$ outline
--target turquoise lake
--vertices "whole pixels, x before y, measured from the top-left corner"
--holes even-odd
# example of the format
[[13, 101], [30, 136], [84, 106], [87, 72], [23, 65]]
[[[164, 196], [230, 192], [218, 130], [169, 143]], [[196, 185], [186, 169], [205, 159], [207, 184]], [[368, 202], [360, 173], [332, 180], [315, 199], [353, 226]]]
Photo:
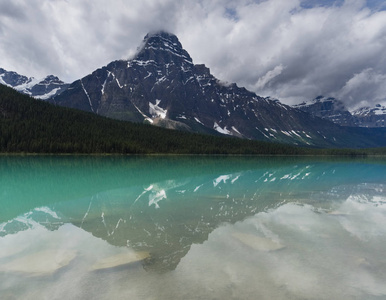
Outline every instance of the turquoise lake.
[[0, 299], [287, 299], [386, 299], [386, 160], [374, 159], [255, 157], [157, 156], [153, 157], [89, 156], [0, 156]]

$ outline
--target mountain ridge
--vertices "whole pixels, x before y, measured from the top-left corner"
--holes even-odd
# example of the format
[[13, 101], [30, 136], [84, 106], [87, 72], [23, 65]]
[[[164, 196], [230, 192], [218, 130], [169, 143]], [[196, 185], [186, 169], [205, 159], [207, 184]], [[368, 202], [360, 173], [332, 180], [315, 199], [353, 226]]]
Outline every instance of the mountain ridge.
[[[339, 126], [328, 120], [282, 103], [269, 97], [261, 97], [243, 87], [239, 87], [236, 83], [226, 84], [212, 75], [209, 68], [202, 64], [194, 64], [192, 59], [174, 34], [161, 31], [146, 35], [135, 56], [128, 60], [116, 60], [73, 82], [58, 94], [46, 100], [54, 104], [82, 110], [110, 118], [139, 123], [148, 123], [167, 128], [216, 135], [227, 135], [241, 138], [314, 147], [340, 148], [354, 147], [352, 148], [375, 147], [383, 144], [362, 131]], [[56, 79], [52, 76], [47, 82]], [[42, 81], [43, 86], [48, 84]], [[22, 77], [24, 81], [29, 79]]]
[[385, 127], [386, 107], [379, 104], [375, 105], [375, 107], [362, 107], [351, 111], [347, 109], [341, 100], [331, 97], [318, 96], [315, 99], [292, 106], [315, 116], [323, 118], [342, 126], [363, 127], [369, 127], [380, 128]]
[[[346, 131], [328, 121], [312, 116], [270, 98], [264, 98], [235, 84], [225, 84], [212, 75], [209, 68], [202, 64], [195, 65], [192, 59], [174, 34], [161, 31], [146, 35], [138, 53], [131, 60], [117, 60], [72, 83], [65, 92], [49, 100], [56, 104], [75, 108], [118, 119], [139, 122], [147, 122], [169, 128], [176, 128], [194, 132], [219, 133], [243, 138], [322, 147], [343, 147]], [[363, 146], [359, 141], [356, 146]]]
[[42, 79], [36, 79], [33, 77], [28, 77], [17, 73], [13, 71], [8, 71], [0, 67], [0, 84], [2, 84], [13, 88], [22, 93], [33, 97], [39, 99], [46, 100], [59, 94], [65, 90], [70, 85], [60, 80], [57, 76], [49, 75]]

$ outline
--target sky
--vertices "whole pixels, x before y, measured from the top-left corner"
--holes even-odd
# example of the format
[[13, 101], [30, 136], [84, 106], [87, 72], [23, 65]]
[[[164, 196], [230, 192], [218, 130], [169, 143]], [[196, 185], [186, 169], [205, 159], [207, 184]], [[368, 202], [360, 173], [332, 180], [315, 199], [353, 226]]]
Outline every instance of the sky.
[[189, 52], [195, 64], [205, 64], [216, 78], [245, 87], [261, 96], [270, 96], [288, 104], [295, 104], [320, 96], [335, 97], [343, 101], [350, 110], [363, 105], [386, 104], [386, 0], [177, 0], [0, 0], [0, 67], [24, 75], [39, 78], [52, 74], [67, 82], [72, 82], [117, 59], [127, 59], [132, 58], [147, 32], [163, 30], [176, 34], [183, 46]]

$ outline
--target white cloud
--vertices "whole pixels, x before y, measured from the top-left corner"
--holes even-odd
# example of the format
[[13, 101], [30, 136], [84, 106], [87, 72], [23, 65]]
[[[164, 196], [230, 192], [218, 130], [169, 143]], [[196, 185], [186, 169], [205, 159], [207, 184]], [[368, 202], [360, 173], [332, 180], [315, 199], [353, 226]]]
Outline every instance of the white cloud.
[[[167, 27], [167, 23], [174, 18], [175, 5], [173, 1], [131, 1], [115, 0], [108, 3], [102, 0], [84, 1], [76, 4], [65, 0], [39, 0], [33, 1], [21, 0], [13, 7], [14, 15], [21, 12], [28, 12], [25, 19], [15, 17], [11, 14], [0, 19], [0, 28], [4, 29], [0, 36], [0, 65], [4, 68], [17, 71], [28, 75], [43, 76], [49, 73], [54, 73], [67, 80], [74, 80], [89, 73], [113, 60], [126, 57], [133, 53], [147, 32], [158, 28], [171, 29]], [[0, 0], [0, 7], [8, 6], [9, 0]]]
[[[206, 63], [217, 77], [232, 82], [236, 82], [264, 96], [270, 95], [288, 103], [293, 103], [312, 98], [320, 94], [330, 95], [337, 94], [351, 77], [365, 68], [374, 68], [381, 74], [385, 74], [385, 48], [386, 12], [373, 12], [365, 7], [363, 1], [348, 1], [342, 6], [317, 7], [310, 9], [302, 9], [299, 1], [279, 1], [271, 0], [260, 3], [250, 3], [236, 7], [237, 21], [227, 19], [224, 15], [208, 18], [201, 24], [197, 18], [194, 32], [189, 27], [181, 34], [181, 38], [195, 60]], [[278, 66], [286, 66], [271, 79], [268, 85], [262, 84], [264, 78]], [[205, 40], [204, 46], [199, 42]]]
[[256, 89], [262, 89], [274, 78], [281, 74], [284, 68], [283, 65], [280, 64], [280, 65], [269, 71], [264, 75], [258, 79], [258, 81], [256, 84]]
[[353, 77], [348, 80], [344, 86], [339, 92], [338, 97], [346, 100], [348, 105], [350, 105], [355, 109], [356, 100], [357, 98], [362, 99], [360, 105], [366, 104], [369, 105], [372, 103], [379, 103], [386, 104], [386, 74], [382, 74], [375, 72], [372, 68], [368, 68], [359, 73], [353, 75]]
[[[133, 54], [147, 32], [160, 29], [171, 31], [177, 35], [185, 48], [191, 55], [195, 63], [205, 63], [218, 79], [236, 83], [264, 96], [270, 95], [288, 103], [292, 103], [311, 98], [319, 94], [339, 96], [352, 106], [366, 98], [370, 103], [379, 101], [383, 86], [380, 80], [359, 84], [355, 92], [349, 92], [350, 80], [368, 78], [357, 75], [371, 69], [372, 79], [382, 79], [386, 72], [386, 11], [375, 10], [382, 7], [374, 1], [370, 9], [364, 0], [329, 1], [315, 0], [264, 0], [233, 0], [193, 1], [151, 0], [135, 1], [113, 0], [108, 2], [100, 0], [86, 0], [79, 3], [65, 0], [22, 0], [16, 1], [0, 0], [0, 67], [30, 76], [42, 77], [48, 74], [55, 74], [67, 81], [75, 80], [116, 59], [126, 58]], [[371, 87], [373, 92], [365, 91]]]

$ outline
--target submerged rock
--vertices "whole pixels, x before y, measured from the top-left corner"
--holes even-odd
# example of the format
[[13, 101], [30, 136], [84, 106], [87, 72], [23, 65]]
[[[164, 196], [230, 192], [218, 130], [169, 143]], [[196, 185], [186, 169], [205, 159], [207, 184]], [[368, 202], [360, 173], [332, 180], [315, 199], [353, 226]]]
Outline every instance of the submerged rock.
[[16, 259], [6, 264], [2, 267], [0, 267], [1, 270], [9, 272], [17, 272], [26, 273], [30, 275], [36, 276], [43, 275], [49, 275], [53, 273], [63, 267], [68, 265], [76, 256], [76, 251], [63, 251], [65, 252], [54, 250], [45, 250], [39, 252], [24, 256]]
[[336, 211], [329, 211], [328, 213], [329, 215], [338, 216], [346, 216], [349, 214], [342, 212], [338, 211], [334, 210]]
[[256, 250], [263, 251], [271, 251], [278, 250], [284, 248], [284, 246], [278, 242], [272, 240], [268, 238], [263, 237], [259, 237], [255, 235], [237, 232], [232, 234], [233, 237], [243, 243], [243, 244], [248, 246]]
[[125, 252], [116, 255], [104, 258], [98, 261], [92, 266], [92, 270], [99, 270], [117, 267], [132, 263], [141, 261], [146, 259], [150, 257], [150, 254], [147, 252]]

